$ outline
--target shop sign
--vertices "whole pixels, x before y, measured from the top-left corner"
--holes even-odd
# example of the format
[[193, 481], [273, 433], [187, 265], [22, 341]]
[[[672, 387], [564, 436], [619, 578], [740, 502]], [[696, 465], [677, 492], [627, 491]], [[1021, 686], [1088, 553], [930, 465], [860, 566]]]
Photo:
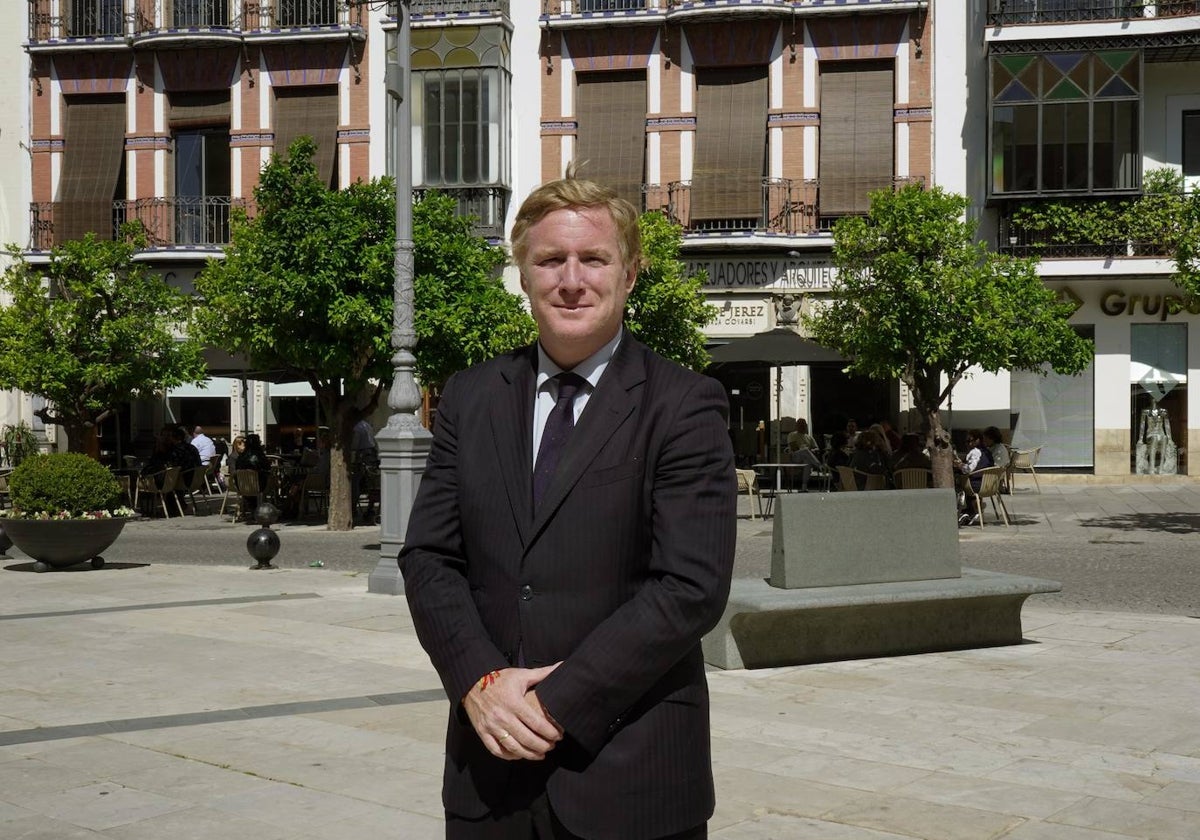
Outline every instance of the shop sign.
[[1173, 294], [1129, 294], [1123, 290], [1108, 290], [1101, 295], [1100, 310], [1107, 316], [1150, 317], [1157, 317], [1159, 321], [1165, 321], [1167, 317], [1186, 313], [1194, 315], [1200, 314], [1200, 299], [1186, 303], [1181, 295]]
[[707, 302], [718, 307], [718, 311], [715, 317], [705, 328], [705, 333], [710, 336], [745, 336], [770, 329], [769, 317], [770, 307], [768, 301], [758, 298], [711, 299]]
[[731, 258], [717, 257], [686, 261], [686, 268], [689, 275], [702, 271], [706, 272], [705, 288], [711, 290], [719, 289], [750, 288], [777, 290], [829, 291], [836, 277], [836, 269], [831, 260], [818, 258], [806, 259], [757, 257], [743, 258]]

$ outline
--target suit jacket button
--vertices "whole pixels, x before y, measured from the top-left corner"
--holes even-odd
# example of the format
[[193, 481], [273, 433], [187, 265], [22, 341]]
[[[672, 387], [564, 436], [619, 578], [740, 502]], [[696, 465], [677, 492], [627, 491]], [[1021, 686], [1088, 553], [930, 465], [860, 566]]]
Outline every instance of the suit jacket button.
[[520, 596], [522, 600], [528, 601], [532, 599], [533, 595], [533, 591], [531, 586], [525, 583], [520, 589]]

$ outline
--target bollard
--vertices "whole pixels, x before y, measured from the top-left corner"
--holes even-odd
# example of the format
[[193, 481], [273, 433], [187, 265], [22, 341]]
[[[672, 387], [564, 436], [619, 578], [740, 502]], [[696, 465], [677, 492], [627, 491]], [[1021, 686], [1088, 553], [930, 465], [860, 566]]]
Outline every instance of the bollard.
[[278, 520], [280, 514], [278, 509], [268, 502], [260, 502], [255, 511], [255, 519], [262, 527], [250, 534], [247, 540], [247, 549], [251, 556], [257, 561], [257, 565], [250, 567], [251, 570], [270, 569], [278, 568], [271, 564], [270, 560], [276, 556], [280, 548], [280, 540], [277, 533], [269, 527]]

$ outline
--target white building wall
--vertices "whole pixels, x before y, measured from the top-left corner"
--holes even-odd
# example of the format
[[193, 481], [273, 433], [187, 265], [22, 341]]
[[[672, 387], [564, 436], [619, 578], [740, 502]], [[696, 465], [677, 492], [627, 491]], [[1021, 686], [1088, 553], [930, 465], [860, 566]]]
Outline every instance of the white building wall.
[[[27, 31], [29, 8], [26, 3], [0, 3], [0, 55], [6, 56], [6, 71], [0, 81], [0, 153], [9, 164], [0, 168], [0, 243], [27, 243], [29, 232], [29, 205], [31, 200], [29, 139], [30, 135], [29, 74], [29, 58], [21, 46]], [[0, 424], [12, 424], [22, 420], [30, 423], [32, 408], [28, 399], [16, 392], [0, 392]], [[8, 267], [11, 258], [0, 251], [0, 272]]]
[[[1182, 160], [1182, 112], [1188, 110], [1200, 110], [1200, 75], [1194, 62], [1150, 63], [1144, 65], [1143, 130], [1144, 173], [1156, 168], [1169, 167], [1179, 172]], [[1200, 178], [1194, 178], [1191, 185], [1193, 189], [1200, 185]]]

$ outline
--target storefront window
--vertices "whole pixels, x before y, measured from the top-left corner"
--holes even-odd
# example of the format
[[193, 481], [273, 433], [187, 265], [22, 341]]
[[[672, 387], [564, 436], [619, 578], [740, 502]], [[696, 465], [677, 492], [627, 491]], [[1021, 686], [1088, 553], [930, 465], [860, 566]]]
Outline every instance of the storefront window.
[[1186, 473], [1185, 452], [1180, 447], [1187, 430], [1187, 324], [1136, 324], [1131, 326], [1131, 468], [1134, 473], [1148, 475]]
[[[1038, 462], [1039, 467], [1086, 469], [1094, 467], [1094, 364], [1080, 374], [1072, 376], [1056, 373], [1048, 367], [1043, 371], [1012, 371], [1010, 377], [1010, 402], [1013, 419], [1012, 447], [1023, 449], [1042, 447]], [[1075, 329], [1083, 338], [1094, 339], [1094, 327], [1081, 325]]]

